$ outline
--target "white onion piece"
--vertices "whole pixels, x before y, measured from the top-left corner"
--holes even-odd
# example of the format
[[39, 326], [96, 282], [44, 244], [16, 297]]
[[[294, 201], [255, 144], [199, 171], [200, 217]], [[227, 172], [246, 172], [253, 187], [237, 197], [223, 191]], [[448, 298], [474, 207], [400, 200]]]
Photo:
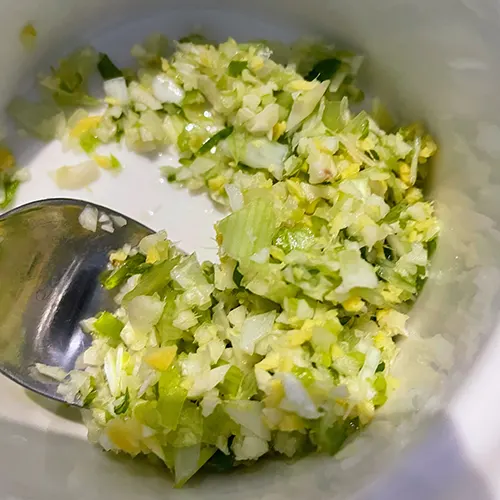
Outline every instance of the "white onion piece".
[[113, 98], [121, 104], [126, 104], [129, 99], [128, 91], [126, 81], [124, 77], [119, 77], [104, 81], [104, 90], [107, 96]]
[[120, 216], [113, 216], [112, 214], [111, 218], [115, 226], [116, 227], [120, 228], [126, 226], [127, 224], [127, 220], [124, 218]]
[[129, 95], [132, 100], [136, 103], [136, 109], [139, 110], [144, 111], [148, 108], [155, 110], [159, 110], [163, 108], [159, 100], [157, 99], [142, 86], [136, 82], [132, 82], [129, 86]]
[[170, 78], [164, 74], [159, 74], [154, 77], [152, 84], [152, 89], [154, 97], [163, 103], [167, 103], [180, 104], [184, 98], [185, 94], [184, 90], [178, 85]]
[[114, 228], [112, 224], [110, 223], [105, 223], [101, 225], [101, 229], [105, 231], [110, 233], [114, 233]]
[[100, 170], [97, 164], [93, 161], [89, 160], [80, 164], [71, 166], [64, 166], [57, 169], [54, 173], [53, 177], [58, 187], [62, 189], [75, 190], [85, 187], [99, 179], [100, 175]]
[[232, 184], [226, 184], [225, 189], [228, 196], [231, 209], [234, 212], [242, 208], [244, 204], [244, 199], [240, 189], [236, 185]]
[[92, 232], [95, 232], [97, 228], [98, 218], [98, 211], [95, 207], [86, 206], [80, 215], [78, 220], [80, 224], [83, 228]]
[[21, 168], [16, 171], [13, 176], [13, 179], [18, 181], [21, 182], [27, 182], [32, 179], [31, 178], [31, 172], [26, 168]]

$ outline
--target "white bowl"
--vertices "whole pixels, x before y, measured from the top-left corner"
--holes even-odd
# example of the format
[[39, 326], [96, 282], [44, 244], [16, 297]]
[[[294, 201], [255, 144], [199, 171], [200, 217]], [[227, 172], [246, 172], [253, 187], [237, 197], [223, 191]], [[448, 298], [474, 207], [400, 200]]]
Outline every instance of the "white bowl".
[[[304, 34], [323, 36], [367, 55], [362, 77], [370, 92], [381, 97], [402, 118], [423, 120], [437, 138], [441, 149], [433, 177], [430, 196], [436, 200], [443, 227], [430, 278], [411, 316], [412, 338], [405, 343], [398, 367], [403, 385], [376, 418], [375, 422], [336, 458], [312, 457], [290, 465], [274, 462], [228, 476], [206, 476], [180, 491], [170, 489], [170, 480], [146, 464], [109, 457], [85, 442], [85, 428], [71, 414], [29, 395], [5, 379], [0, 379], [0, 499], [126, 499], [130, 498], [217, 499], [226, 498], [279, 500], [287, 498], [446, 499], [500, 499], [500, 393], [496, 371], [500, 355], [500, 334], [496, 331], [500, 297], [500, 168], [500, 101], [497, 97], [500, 68], [497, 48], [500, 44], [500, 12], [495, 0], [254, 0], [250, 2], [231, 0], [85, 0], [2, 0], [0, 23], [0, 108], [18, 93], [30, 93], [36, 73], [71, 49], [89, 43], [111, 55], [119, 64], [127, 63], [130, 46], [155, 30], [173, 39], [200, 28], [209, 36], [221, 39], [232, 36], [240, 40], [260, 38], [292, 40]], [[204, 196], [192, 197], [161, 182], [156, 163], [118, 150], [117, 155], [127, 169], [117, 178], [105, 177], [90, 191], [80, 192], [77, 196], [114, 208], [154, 228], [169, 230], [169, 236], [187, 250], [197, 250], [202, 259], [215, 256], [212, 225], [219, 215]], [[44, 145], [25, 139], [14, 144], [20, 164], [30, 167], [33, 181], [21, 187], [18, 204], [45, 197], [75, 195], [57, 190], [47, 172], [78, 158], [61, 150], [60, 144]], [[36, 50], [28, 54], [19, 43], [19, 30], [30, 20], [39, 32]]]

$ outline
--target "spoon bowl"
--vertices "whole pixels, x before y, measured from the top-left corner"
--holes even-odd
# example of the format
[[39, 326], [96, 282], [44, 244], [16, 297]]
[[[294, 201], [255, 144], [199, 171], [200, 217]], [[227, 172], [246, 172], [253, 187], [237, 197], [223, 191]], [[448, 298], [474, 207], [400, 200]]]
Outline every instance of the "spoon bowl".
[[[73, 369], [80, 354], [90, 346], [91, 338], [81, 328], [81, 321], [102, 311], [115, 309], [113, 294], [101, 286], [99, 276], [107, 267], [110, 252], [127, 244], [134, 245], [153, 231], [139, 223], [107, 208], [82, 201], [67, 199], [49, 199], [24, 205], [0, 216], [0, 372], [26, 388], [55, 400], [64, 401], [57, 391], [58, 382], [42, 375], [35, 367], [36, 363], [59, 367], [66, 371]], [[79, 217], [86, 206], [96, 209], [104, 224], [99, 223], [94, 233], [80, 225]], [[120, 224], [109, 225], [114, 220], [118, 220]]]

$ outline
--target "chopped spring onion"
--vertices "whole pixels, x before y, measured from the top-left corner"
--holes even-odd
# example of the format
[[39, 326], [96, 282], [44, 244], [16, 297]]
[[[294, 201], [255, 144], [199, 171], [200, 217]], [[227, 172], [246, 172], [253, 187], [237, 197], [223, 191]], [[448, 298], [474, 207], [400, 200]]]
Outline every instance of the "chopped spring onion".
[[230, 126], [223, 129], [218, 132], [211, 137], [202, 144], [198, 151], [198, 154], [203, 154], [209, 152], [213, 148], [221, 141], [225, 139], [231, 135], [234, 129], [234, 128]]
[[306, 80], [311, 81], [316, 79], [320, 81], [330, 80], [341, 66], [341, 61], [336, 58], [330, 58], [318, 62], [314, 66], [310, 71], [305, 77]]
[[98, 70], [101, 76], [105, 81], [119, 78], [123, 77], [123, 73], [111, 60], [108, 55], [103, 53], [99, 53], [99, 59], [97, 65]]

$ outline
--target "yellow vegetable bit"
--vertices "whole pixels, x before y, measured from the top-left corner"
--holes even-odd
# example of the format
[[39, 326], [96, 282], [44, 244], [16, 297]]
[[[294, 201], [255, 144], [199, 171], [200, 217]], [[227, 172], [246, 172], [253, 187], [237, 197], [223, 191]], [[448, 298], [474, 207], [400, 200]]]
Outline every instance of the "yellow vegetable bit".
[[409, 233], [408, 237], [408, 241], [412, 243], [413, 243], [419, 240], [419, 235], [417, 231], [413, 230]]
[[264, 400], [265, 407], [278, 407], [285, 395], [284, 389], [282, 384], [280, 380], [275, 379], [270, 382], [271, 387], [269, 392], [267, 396]]
[[312, 339], [312, 331], [309, 329], [303, 329], [299, 330], [294, 330], [290, 332], [288, 344], [292, 347], [297, 347], [308, 341]]
[[286, 89], [293, 92], [296, 91], [308, 91], [313, 89], [318, 85], [317, 81], [310, 81], [299, 79], [298, 80], [294, 80], [289, 83], [286, 87]]
[[15, 158], [9, 149], [8, 149], [4, 147], [0, 147], [0, 171], [3, 171], [8, 170], [14, 167], [16, 163]]
[[418, 201], [422, 200], [423, 196], [423, 195], [420, 189], [413, 187], [406, 192], [406, 194], [405, 198], [410, 205], [413, 204], [417, 203]]
[[356, 296], [348, 299], [342, 303], [343, 308], [348, 312], [353, 312], [353, 313], [362, 311], [363, 310], [365, 305], [363, 300], [360, 297]]
[[273, 126], [272, 135], [272, 140], [275, 141], [277, 140], [282, 136], [286, 129], [286, 122], [282, 121], [277, 123]]
[[175, 358], [177, 351], [177, 346], [173, 345], [174, 346], [169, 346], [151, 349], [144, 357], [144, 362], [153, 368], [159, 371], [164, 371], [168, 370], [168, 369]]
[[286, 414], [284, 416], [279, 424], [279, 430], [287, 432], [295, 431], [299, 431], [304, 429], [304, 421], [299, 416], [292, 414]]
[[419, 154], [419, 159], [421, 162], [425, 162], [428, 158], [434, 155], [437, 151], [437, 146], [433, 139], [429, 136], [425, 136], [423, 140], [423, 144]]
[[110, 255], [110, 262], [114, 265], [116, 265], [122, 263], [127, 259], [128, 255], [125, 251], [121, 250], [117, 250], [119, 251], [113, 252]]
[[386, 393], [389, 393], [394, 391], [400, 387], [400, 381], [396, 378], [390, 375], [387, 375], [386, 378], [387, 387], [386, 389]]
[[161, 260], [161, 258], [159, 250], [154, 246], [148, 250], [146, 258], [146, 263], [151, 264], [153, 264]]
[[286, 372], [290, 372], [293, 370], [294, 364], [292, 359], [288, 358], [282, 358], [280, 361], [279, 368], [278, 366], [279, 371]]
[[224, 176], [219, 175], [213, 178], [208, 181], [208, 186], [210, 190], [214, 191], [218, 191], [223, 188], [227, 180]]
[[317, 206], [321, 200], [322, 199], [318, 198], [317, 199], [308, 204], [308, 205], [305, 210], [305, 213], [309, 215], [312, 215], [315, 211], [317, 207]]
[[403, 291], [402, 289], [393, 285], [388, 283], [385, 288], [381, 290], [381, 293], [383, 297], [387, 302], [394, 303], [399, 303], [401, 302], [401, 298], [400, 298]]
[[140, 440], [142, 436], [141, 425], [136, 421], [132, 419], [127, 420], [120, 418], [116, 418], [108, 422], [107, 427], [107, 434], [112, 443], [119, 449], [124, 451], [132, 455], [135, 455], [141, 452]]
[[360, 142], [360, 147], [366, 151], [372, 150], [375, 149], [376, 145], [377, 145], [375, 141], [370, 137], [368, 137], [361, 141]]
[[331, 348], [331, 356], [333, 360], [341, 358], [345, 356], [345, 354], [341, 347], [337, 344], [333, 344]]
[[259, 56], [255, 56], [250, 59], [249, 64], [249, 68], [254, 71], [261, 69], [264, 65], [264, 60]]
[[32, 50], [35, 46], [36, 39], [37, 35], [37, 31], [32, 23], [27, 23], [21, 30], [19, 36], [21, 42], [25, 49]]
[[111, 160], [109, 157], [101, 155], [93, 155], [92, 158], [99, 166], [100, 167], [107, 170], [107, 169], [111, 169]]
[[399, 167], [399, 176], [402, 181], [407, 185], [411, 185], [411, 168], [408, 164], [404, 163], [401, 163]]
[[167, 59], [163, 58], [161, 58], [161, 67], [163, 72], [166, 72], [170, 69], [170, 65]]
[[118, 106], [120, 105], [120, 101], [112, 97], [106, 96], [103, 101], [111, 106]]
[[274, 352], [268, 354], [262, 361], [255, 365], [255, 367], [264, 370], [274, 370], [278, 368], [280, 361], [280, 357], [278, 353]]
[[340, 173], [341, 178], [344, 180], [357, 175], [359, 172], [360, 168], [360, 164], [356, 163], [350, 163], [350, 164], [341, 170]]
[[81, 119], [70, 132], [70, 136], [75, 138], [79, 138], [85, 133], [98, 126], [100, 122], [101, 118], [100, 116], [88, 116], [88, 117]]
[[357, 410], [359, 415], [360, 423], [363, 425], [368, 424], [373, 418], [375, 410], [373, 403], [370, 401], [362, 401], [356, 405]]
[[373, 336], [373, 342], [376, 348], [382, 351], [386, 356], [390, 358], [396, 355], [397, 351], [396, 345], [390, 336], [384, 334], [382, 331]]

